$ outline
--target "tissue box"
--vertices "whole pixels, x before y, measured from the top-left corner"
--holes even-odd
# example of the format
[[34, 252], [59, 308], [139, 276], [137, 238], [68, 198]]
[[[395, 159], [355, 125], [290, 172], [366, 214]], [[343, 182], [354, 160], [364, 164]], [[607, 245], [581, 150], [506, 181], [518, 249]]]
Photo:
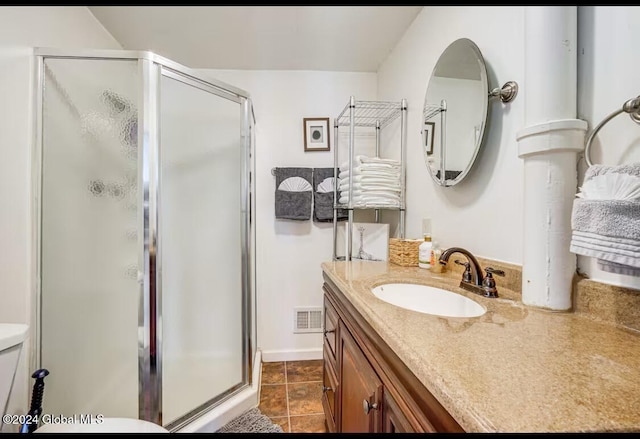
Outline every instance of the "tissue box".
[[418, 261], [419, 247], [423, 240], [417, 239], [407, 239], [391, 238], [389, 241], [389, 261], [395, 264], [403, 266], [418, 266]]

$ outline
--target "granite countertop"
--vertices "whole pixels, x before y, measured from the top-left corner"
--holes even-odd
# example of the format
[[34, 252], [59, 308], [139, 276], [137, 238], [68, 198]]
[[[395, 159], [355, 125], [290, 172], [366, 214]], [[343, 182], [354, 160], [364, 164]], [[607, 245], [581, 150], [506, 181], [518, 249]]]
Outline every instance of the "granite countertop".
[[[574, 312], [554, 312], [523, 305], [517, 293], [501, 288], [497, 279], [500, 298], [486, 298], [459, 288], [459, 278], [414, 267], [403, 267], [385, 262], [353, 261], [334, 261], [321, 264], [325, 273], [414, 374], [467, 432], [545, 432], [640, 431], [640, 333], [588, 318]], [[471, 318], [453, 318], [424, 314], [394, 306], [375, 297], [370, 291], [372, 287], [391, 282], [418, 283], [447, 289], [471, 298], [488, 309], [483, 316]]]

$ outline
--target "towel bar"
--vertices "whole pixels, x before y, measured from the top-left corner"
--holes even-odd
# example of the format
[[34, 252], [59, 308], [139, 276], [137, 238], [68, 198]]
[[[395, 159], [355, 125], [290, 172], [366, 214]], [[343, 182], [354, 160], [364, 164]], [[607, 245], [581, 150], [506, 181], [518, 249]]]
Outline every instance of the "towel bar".
[[585, 146], [585, 159], [588, 166], [592, 166], [593, 164], [590, 157], [590, 149], [594, 138], [598, 131], [608, 122], [616, 116], [624, 112], [629, 114], [631, 119], [638, 124], [640, 124], [640, 96], [626, 101], [621, 108], [608, 115], [595, 127], [588, 137]]

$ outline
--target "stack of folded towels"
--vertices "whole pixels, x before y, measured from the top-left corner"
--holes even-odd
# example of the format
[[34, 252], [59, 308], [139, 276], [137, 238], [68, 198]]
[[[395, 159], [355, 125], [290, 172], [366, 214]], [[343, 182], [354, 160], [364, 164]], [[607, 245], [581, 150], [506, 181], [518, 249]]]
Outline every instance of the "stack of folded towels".
[[339, 203], [346, 205], [349, 201], [349, 186], [353, 184], [353, 207], [374, 207], [378, 206], [393, 207], [400, 207], [401, 181], [401, 165], [399, 161], [388, 159], [375, 158], [359, 155], [354, 158], [352, 175], [350, 174], [348, 161], [340, 166], [339, 183], [340, 196]]
[[597, 258], [599, 268], [605, 271], [634, 276], [640, 276], [640, 162], [628, 165], [611, 166], [593, 165], [587, 170], [581, 190], [574, 202], [572, 214], [572, 235], [570, 251], [574, 253]]

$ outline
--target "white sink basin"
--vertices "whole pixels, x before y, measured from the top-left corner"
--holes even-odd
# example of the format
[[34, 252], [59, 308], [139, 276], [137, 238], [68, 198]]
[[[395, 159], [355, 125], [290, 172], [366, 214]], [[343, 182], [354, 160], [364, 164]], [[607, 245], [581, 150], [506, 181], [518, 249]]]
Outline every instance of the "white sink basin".
[[372, 293], [380, 299], [393, 305], [407, 309], [428, 314], [449, 317], [475, 317], [483, 315], [486, 311], [484, 307], [473, 300], [459, 294], [439, 288], [416, 284], [412, 284], [394, 283], [381, 285], [372, 289]]

